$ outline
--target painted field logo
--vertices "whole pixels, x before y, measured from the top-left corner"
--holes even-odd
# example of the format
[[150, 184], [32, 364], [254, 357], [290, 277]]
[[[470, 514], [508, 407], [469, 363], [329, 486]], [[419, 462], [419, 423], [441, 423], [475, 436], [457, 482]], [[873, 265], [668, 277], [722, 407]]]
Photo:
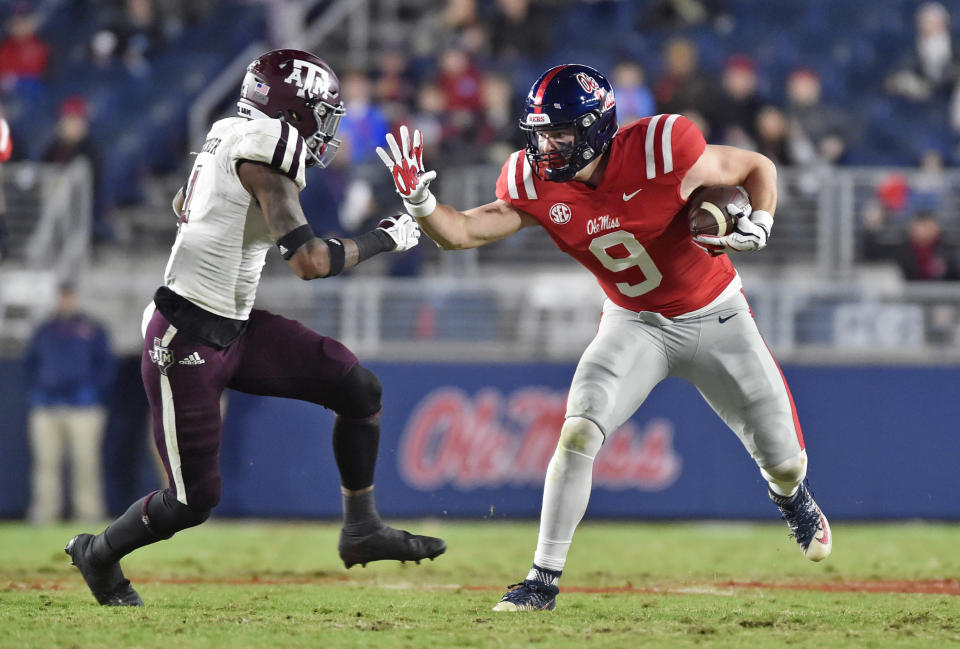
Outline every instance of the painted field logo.
[[560, 225], [566, 224], [572, 217], [572, 210], [564, 203], [555, 203], [550, 209], [549, 214], [552, 221], [557, 224]]
[[[479, 391], [473, 399], [458, 389], [445, 388], [432, 391], [411, 414], [400, 441], [399, 470], [405, 481], [414, 488], [426, 490], [449, 486], [464, 490], [516, 486], [541, 488], [564, 419], [566, 393], [532, 387], [520, 389], [505, 396], [493, 388]], [[653, 420], [642, 429], [628, 421], [605, 442], [594, 463], [594, 485], [610, 489], [635, 489], [658, 492], [676, 482], [681, 469], [681, 460], [672, 447], [673, 427], [666, 420]]]

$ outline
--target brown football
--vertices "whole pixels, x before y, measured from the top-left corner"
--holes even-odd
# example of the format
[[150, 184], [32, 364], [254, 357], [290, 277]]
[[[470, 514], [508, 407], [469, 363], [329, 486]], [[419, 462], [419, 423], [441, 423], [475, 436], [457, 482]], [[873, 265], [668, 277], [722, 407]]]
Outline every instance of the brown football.
[[740, 209], [751, 203], [748, 194], [742, 187], [720, 185], [700, 188], [688, 200], [688, 215], [690, 231], [694, 236], [701, 235], [724, 236], [732, 231], [735, 226], [736, 218], [727, 211], [727, 204], [734, 204]]

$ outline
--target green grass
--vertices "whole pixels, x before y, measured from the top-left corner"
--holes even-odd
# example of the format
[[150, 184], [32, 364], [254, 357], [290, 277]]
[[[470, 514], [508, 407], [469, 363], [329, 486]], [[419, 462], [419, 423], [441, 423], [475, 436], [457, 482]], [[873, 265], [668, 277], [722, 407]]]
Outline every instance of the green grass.
[[912, 524], [874, 525], [834, 525], [835, 554], [821, 565], [805, 561], [781, 525], [585, 523], [578, 531], [561, 587], [557, 611], [537, 614], [495, 614], [490, 610], [507, 584], [523, 579], [536, 539], [535, 523], [417, 521], [408, 528], [445, 537], [449, 553], [420, 566], [377, 563], [345, 571], [336, 555], [337, 525], [308, 523], [212, 522], [132, 554], [123, 567], [148, 605], [141, 609], [112, 609], [97, 606], [61, 548], [76, 527], [33, 528], [17, 523], [0, 524], [0, 648], [64, 649], [155, 647], [213, 648], [276, 647], [480, 648], [689, 647], [813, 647], [824, 649], [855, 647], [960, 647], [960, 595], [883, 592], [829, 592], [812, 588], [824, 584], [843, 588], [867, 581], [960, 579], [960, 526]]

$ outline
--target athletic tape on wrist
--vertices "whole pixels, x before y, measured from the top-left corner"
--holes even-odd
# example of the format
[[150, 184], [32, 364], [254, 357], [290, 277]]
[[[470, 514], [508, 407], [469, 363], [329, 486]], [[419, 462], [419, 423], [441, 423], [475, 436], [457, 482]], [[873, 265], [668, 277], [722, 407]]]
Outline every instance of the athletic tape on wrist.
[[419, 203], [413, 203], [405, 199], [403, 200], [407, 212], [412, 216], [419, 218], [425, 217], [431, 214], [437, 208], [437, 201], [433, 193], [428, 190], [426, 199]]

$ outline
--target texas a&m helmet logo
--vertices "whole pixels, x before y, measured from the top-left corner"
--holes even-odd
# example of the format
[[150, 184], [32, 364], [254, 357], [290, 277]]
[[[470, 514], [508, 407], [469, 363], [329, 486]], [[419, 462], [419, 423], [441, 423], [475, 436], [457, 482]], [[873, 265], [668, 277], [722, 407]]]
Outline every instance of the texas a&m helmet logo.
[[555, 204], [550, 208], [549, 213], [552, 222], [556, 224], [561, 225], [568, 223], [572, 217], [572, 209], [566, 204], [561, 202]]
[[298, 59], [291, 60], [293, 66], [288, 76], [284, 79], [285, 83], [298, 86], [297, 96], [301, 98], [315, 99], [319, 97], [325, 100], [329, 98], [330, 78], [327, 70], [311, 62]]

